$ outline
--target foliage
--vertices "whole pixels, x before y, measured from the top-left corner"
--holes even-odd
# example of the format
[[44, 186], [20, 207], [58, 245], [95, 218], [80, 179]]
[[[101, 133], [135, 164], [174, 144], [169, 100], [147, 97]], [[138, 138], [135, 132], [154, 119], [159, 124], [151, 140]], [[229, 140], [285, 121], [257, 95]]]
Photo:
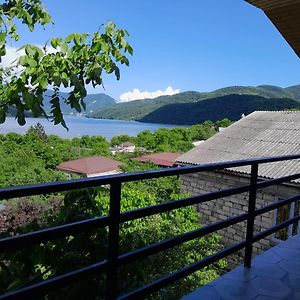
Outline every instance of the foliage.
[[40, 139], [41, 141], [45, 143], [48, 142], [48, 137], [42, 124], [38, 122], [36, 125], [30, 127], [27, 132], [27, 135], [31, 135], [35, 136], [35, 137]]
[[[83, 33], [72, 33], [64, 39], [60, 38], [52, 38], [50, 42], [54, 51], [50, 54], [47, 44], [41, 49], [34, 45], [24, 45], [25, 55], [20, 57], [17, 64], [6, 68], [0, 67], [0, 93], [1, 97], [0, 110], [0, 122], [4, 123], [9, 107], [15, 107], [17, 120], [20, 125], [25, 125], [25, 111], [31, 111], [34, 116], [47, 116], [43, 106], [43, 94], [50, 84], [53, 88], [53, 92], [50, 99], [51, 107], [50, 116], [55, 125], [60, 123], [66, 128], [61, 109], [61, 100], [59, 96], [59, 90], [61, 86], [72, 89], [64, 103], [79, 112], [86, 107], [83, 99], [87, 96], [86, 85], [91, 83], [93, 87], [103, 84], [102, 73], [114, 74], [117, 80], [121, 79], [118, 64], [130, 65], [126, 53], [132, 54], [133, 50], [126, 40], [128, 34], [127, 30], [118, 29], [113, 22], [109, 22], [105, 27], [101, 26], [99, 30], [93, 34]], [[0, 6], [0, 59], [5, 55], [8, 37], [19, 41], [17, 31], [16, 20], [20, 21], [32, 31], [37, 24], [45, 25], [53, 21], [44, 8], [40, 0], [6, 0]]]
[[135, 137], [130, 136], [126, 134], [124, 134], [122, 135], [114, 136], [111, 140], [111, 145], [114, 146], [120, 145], [122, 143], [126, 142], [130, 142], [135, 143]]
[[[66, 238], [45, 243], [35, 247], [30, 247], [18, 252], [7, 254], [3, 254], [0, 260], [3, 262], [0, 268], [0, 289], [4, 290], [18, 287], [30, 282], [34, 282], [103, 260], [106, 256], [107, 234], [106, 229], [96, 229], [89, 232], [77, 234]], [[124, 266], [120, 270], [118, 291], [121, 293], [132, 289], [201, 259], [206, 256], [214, 253], [220, 249], [220, 238], [216, 236], [204, 237], [152, 256], [139, 262]], [[199, 216], [192, 206], [125, 223], [120, 227], [120, 254], [125, 253], [176, 235], [199, 228]], [[58, 225], [107, 214], [109, 209], [109, 192], [106, 187], [95, 189], [88, 189], [66, 193], [63, 204], [58, 215], [49, 217], [43, 226], [51, 226]], [[156, 204], [169, 200], [175, 200], [186, 195], [178, 195], [178, 180], [175, 176], [143, 182], [127, 183], [123, 184], [121, 206], [121, 210], [125, 211]], [[105, 275], [99, 275], [85, 278], [70, 287], [49, 293], [47, 299], [97, 299], [103, 298], [105, 285]], [[175, 299], [217, 277], [219, 272], [225, 265], [224, 259], [214, 265], [197, 272], [172, 286], [152, 296], [152, 298]], [[34, 223], [19, 231], [24, 232], [38, 229], [41, 225]], [[129, 166], [129, 170], [138, 170], [142, 166], [138, 164]]]
[[[29, 184], [59, 180], [67, 178], [63, 173], [55, 169], [58, 164], [62, 162], [88, 156], [99, 155], [110, 156], [109, 147], [110, 145], [106, 139], [100, 136], [91, 136], [85, 135], [80, 138], [64, 139], [54, 135], [47, 135], [42, 125], [39, 122], [37, 125], [30, 127], [25, 135], [11, 133], [4, 135], [0, 135], [0, 166], [2, 170], [0, 177], [0, 186], [8, 186]], [[138, 146], [147, 148], [149, 150], [157, 152], [161, 151], [182, 152], [189, 150], [192, 146], [192, 141], [202, 139], [206, 139], [216, 132], [211, 122], [205, 122], [205, 123], [192, 126], [189, 128], [160, 129], [154, 132], [146, 131], [139, 133], [137, 137], [131, 137], [124, 135], [113, 138], [112, 143], [118, 144], [124, 141], [129, 141], [133, 142]], [[128, 153], [119, 154], [114, 158], [124, 162], [131, 166], [130, 158], [140, 154], [137, 152], [129, 155]], [[147, 169], [146, 165], [142, 165]]]
[[0, 175], [0, 186], [8, 186], [30, 184], [67, 179], [63, 172], [55, 170], [56, 165], [64, 161], [75, 159], [85, 156], [100, 155], [108, 155], [109, 144], [106, 139], [100, 136], [82, 136], [81, 138], [67, 139], [60, 138], [54, 135], [47, 135], [42, 125], [38, 124], [36, 126], [29, 128], [28, 132], [24, 135], [12, 133], [4, 135], [0, 135], [0, 166], [2, 171]]
[[233, 123], [227, 118], [222, 119], [224, 120], [220, 120], [216, 122], [216, 124], [219, 128], [220, 127], [224, 128], [229, 126]]
[[0, 166], [2, 171], [0, 175], [0, 186], [7, 186], [28, 184], [40, 182], [61, 180], [66, 177], [63, 174], [50, 168], [51, 160], [45, 159], [52, 154], [52, 150], [49, 145], [44, 143], [40, 138], [32, 134], [24, 136], [12, 133], [6, 135], [0, 136]]
[[234, 121], [239, 120], [242, 114], [246, 115], [258, 110], [282, 110], [288, 108], [300, 108], [300, 102], [291, 99], [281, 98], [276, 99], [250, 95], [230, 95], [203, 100], [195, 103], [174, 104], [166, 105], [149, 114], [139, 121], [154, 123], [179, 124], [185, 125], [201, 123], [206, 120], [210, 120], [214, 122], [226, 118]]
[[192, 142], [199, 140], [205, 140], [212, 136], [216, 131], [214, 127], [212, 122], [206, 120], [206, 122], [192, 126], [187, 128], [172, 128], [170, 129], [162, 128], [155, 131], [153, 133], [148, 130], [141, 132], [137, 135], [136, 141], [136, 145], [157, 152], [165, 151], [172, 152], [185, 152], [189, 150], [193, 147]]

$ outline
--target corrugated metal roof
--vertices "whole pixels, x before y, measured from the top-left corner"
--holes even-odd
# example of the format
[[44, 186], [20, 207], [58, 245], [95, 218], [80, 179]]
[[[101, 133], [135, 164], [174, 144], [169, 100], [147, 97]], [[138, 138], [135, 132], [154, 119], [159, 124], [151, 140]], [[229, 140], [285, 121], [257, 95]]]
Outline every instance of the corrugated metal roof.
[[71, 172], [79, 174], [83, 174], [86, 175], [90, 174], [101, 173], [111, 171], [118, 170], [119, 168], [123, 163], [120, 162], [115, 160], [110, 159], [106, 157], [100, 156], [95, 156], [91, 157], [86, 157], [74, 160], [61, 163], [55, 167], [59, 170]]
[[269, 10], [278, 8], [295, 4], [295, 3], [300, 2], [297, 0], [245, 0], [248, 2], [264, 10]]
[[255, 6], [263, 10], [268, 17], [293, 49], [300, 58], [300, 0], [245, 0]]
[[153, 153], [155, 154], [146, 155], [134, 158], [132, 159], [134, 160], [142, 162], [151, 162], [158, 165], [170, 167], [174, 165], [177, 158], [181, 156], [181, 153], [163, 152], [159, 153]]
[[[266, 157], [287, 155], [300, 153], [300, 112], [267, 112], [259, 111], [253, 113], [233, 124], [221, 132], [218, 133], [206, 141], [178, 158], [176, 162], [182, 164], [201, 164], [230, 161], [260, 157]], [[263, 164], [259, 166], [259, 176], [270, 178], [277, 178], [291, 174], [300, 173], [300, 160], [294, 160], [292, 161]], [[250, 167], [237, 167], [228, 170], [250, 174]]]

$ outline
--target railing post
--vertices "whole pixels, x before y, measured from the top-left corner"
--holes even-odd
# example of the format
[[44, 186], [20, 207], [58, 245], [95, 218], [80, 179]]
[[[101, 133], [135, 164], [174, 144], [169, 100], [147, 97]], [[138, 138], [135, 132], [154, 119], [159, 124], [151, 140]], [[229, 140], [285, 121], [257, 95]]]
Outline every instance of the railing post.
[[250, 190], [249, 192], [248, 213], [247, 225], [246, 240], [245, 254], [244, 261], [244, 266], [249, 268], [251, 267], [251, 263], [253, 244], [253, 240], [254, 222], [255, 218], [256, 200], [257, 183], [258, 171], [258, 164], [254, 162], [251, 166]]
[[117, 264], [119, 245], [119, 228], [120, 212], [121, 190], [121, 182], [111, 183], [110, 190], [110, 208], [109, 212], [110, 218], [108, 238], [108, 254], [107, 254], [109, 265], [107, 272], [106, 287], [106, 299], [113, 300], [117, 298], [118, 264]]

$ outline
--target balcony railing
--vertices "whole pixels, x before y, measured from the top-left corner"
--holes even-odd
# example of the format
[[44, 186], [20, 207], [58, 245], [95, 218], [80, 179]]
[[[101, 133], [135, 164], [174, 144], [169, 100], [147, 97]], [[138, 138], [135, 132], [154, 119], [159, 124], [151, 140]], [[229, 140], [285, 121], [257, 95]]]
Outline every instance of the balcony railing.
[[[80, 233], [93, 229], [108, 226], [108, 255], [106, 259], [90, 265], [43, 281], [1, 294], [0, 299], [32, 299], [40, 295], [45, 295], [54, 289], [58, 289], [77, 282], [86, 276], [106, 272], [106, 299], [141, 299], [153, 292], [157, 291], [198, 270], [232, 254], [237, 251], [245, 248], [244, 267], [251, 267], [252, 244], [300, 220], [299, 215], [269, 229], [254, 235], [253, 229], [255, 217], [288, 204], [300, 200], [300, 195], [256, 209], [256, 191], [260, 189], [290, 181], [300, 178], [300, 173], [269, 180], [258, 180], [258, 165], [267, 163], [300, 159], [300, 155], [278, 157], [266, 158], [258, 158], [246, 160], [217, 163], [198, 166], [184, 167], [142, 172], [122, 174], [92, 178], [13, 187], [0, 189], [0, 200], [28, 196], [52, 193], [104, 185], [110, 185], [110, 208], [109, 215], [49, 228], [16, 236], [0, 239], [0, 253], [19, 250], [29, 246]], [[186, 233], [179, 236], [173, 237], [124, 254], [119, 255], [119, 224], [176, 209], [246, 192], [249, 192], [248, 212]], [[120, 266], [131, 263], [188, 241], [199, 238], [243, 221], [247, 221], [246, 240], [240, 242], [192, 264], [123, 295], [117, 295], [117, 274]], [[220, 170], [240, 166], [251, 166], [250, 184], [234, 188], [227, 189], [177, 200], [124, 212], [120, 212], [121, 194], [121, 183], [149, 179], [206, 171]]]

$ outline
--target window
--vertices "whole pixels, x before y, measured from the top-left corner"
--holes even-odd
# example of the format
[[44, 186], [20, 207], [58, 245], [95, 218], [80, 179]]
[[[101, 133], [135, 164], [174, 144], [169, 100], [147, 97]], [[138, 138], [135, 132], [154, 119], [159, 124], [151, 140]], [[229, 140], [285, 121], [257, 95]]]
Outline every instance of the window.
[[[279, 224], [300, 214], [300, 201], [296, 201], [296, 202], [283, 206], [275, 210], [274, 217], [274, 221], [275, 225], [279, 225]], [[274, 234], [273, 236], [276, 241], [280, 241], [285, 240], [299, 233], [300, 233], [300, 222], [298, 221], [282, 229]], [[282, 199], [278, 199], [278, 201], [284, 200]]]

